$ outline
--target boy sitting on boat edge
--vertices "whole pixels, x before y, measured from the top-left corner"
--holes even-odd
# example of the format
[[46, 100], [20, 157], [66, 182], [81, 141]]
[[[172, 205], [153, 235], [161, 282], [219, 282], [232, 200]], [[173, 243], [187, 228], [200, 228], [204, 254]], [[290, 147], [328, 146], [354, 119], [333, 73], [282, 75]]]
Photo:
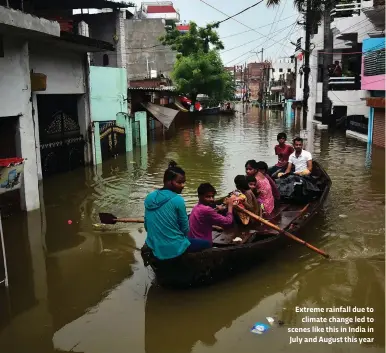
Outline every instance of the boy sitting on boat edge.
[[217, 192], [215, 188], [209, 183], [204, 183], [199, 186], [197, 190], [199, 202], [193, 207], [189, 217], [189, 225], [190, 229], [189, 234], [189, 238], [205, 240], [212, 246], [212, 226], [229, 227], [233, 224], [233, 203], [237, 197], [231, 197], [226, 200], [227, 206], [227, 212], [225, 216], [221, 215], [214, 209], [210, 205], [214, 203], [214, 198]]

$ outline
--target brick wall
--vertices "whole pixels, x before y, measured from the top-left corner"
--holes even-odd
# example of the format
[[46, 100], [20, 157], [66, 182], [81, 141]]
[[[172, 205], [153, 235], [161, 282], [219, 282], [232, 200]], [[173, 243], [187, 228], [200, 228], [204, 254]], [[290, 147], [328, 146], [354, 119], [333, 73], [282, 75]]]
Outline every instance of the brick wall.
[[385, 109], [378, 108], [374, 108], [374, 113], [373, 134], [373, 143], [374, 145], [379, 146], [385, 148]]

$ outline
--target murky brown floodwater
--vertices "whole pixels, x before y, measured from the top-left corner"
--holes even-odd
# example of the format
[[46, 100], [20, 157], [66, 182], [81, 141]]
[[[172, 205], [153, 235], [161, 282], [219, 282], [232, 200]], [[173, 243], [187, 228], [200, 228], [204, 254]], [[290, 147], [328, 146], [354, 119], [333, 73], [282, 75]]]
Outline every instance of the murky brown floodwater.
[[[236, 278], [205, 288], [182, 292], [168, 291], [151, 285], [152, 272], [143, 266], [139, 253], [133, 248], [143, 245], [146, 232], [138, 225], [99, 226], [97, 215], [99, 211], [108, 211], [120, 216], [143, 216], [143, 200], [146, 194], [161, 184], [163, 172], [169, 160], [174, 158], [187, 172], [188, 182], [184, 193], [189, 209], [196, 203], [195, 190], [199, 182], [208, 181], [217, 186], [220, 194], [233, 188], [233, 178], [238, 173], [243, 173], [245, 160], [252, 158], [272, 164], [275, 160], [273, 149], [277, 133], [284, 130], [291, 138], [299, 132], [299, 120], [284, 119], [278, 111], [262, 114], [254, 107], [243, 117], [212, 117], [181, 130], [168, 140], [150, 143], [146, 149], [136, 150], [134, 154], [104, 163], [95, 173], [91, 168], [46, 179], [44, 183], [44, 209], [25, 216], [11, 215], [3, 219], [10, 276], [10, 301], [1, 289], [0, 336], [0, 353], [48, 353], [53, 351], [96, 353], [145, 353], [312, 352], [384, 352], [385, 342], [384, 270], [385, 234], [385, 175], [384, 150], [373, 150], [372, 161], [366, 156], [366, 144], [350, 139], [341, 134], [310, 130], [308, 147], [331, 175], [333, 186], [324, 210], [309, 227], [313, 244], [328, 251], [335, 260], [328, 261], [296, 244], [260, 267]], [[376, 339], [373, 344], [315, 344], [289, 344], [288, 326], [303, 326], [300, 315], [294, 313], [295, 306], [315, 306], [326, 307], [345, 305], [374, 308], [374, 333], [366, 335]], [[262, 336], [250, 333], [251, 326], [258, 321], [265, 322], [265, 316], [279, 317], [287, 326], [272, 329]]]

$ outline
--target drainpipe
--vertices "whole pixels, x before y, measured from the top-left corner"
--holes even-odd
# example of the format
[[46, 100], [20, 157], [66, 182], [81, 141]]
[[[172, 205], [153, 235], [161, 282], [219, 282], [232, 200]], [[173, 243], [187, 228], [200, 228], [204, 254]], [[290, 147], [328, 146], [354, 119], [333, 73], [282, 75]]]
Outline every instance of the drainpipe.
[[[85, 134], [88, 134], [89, 129], [86, 127], [91, 126], [91, 145], [92, 163], [95, 167], [96, 163], [95, 149], [94, 130], [94, 124], [92, 120], [91, 101], [90, 92], [91, 94], [90, 75], [90, 58], [87, 52], [84, 56], [84, 61], [85, 83], [85, 87], [87, 106], [87, 112], [85, 108], [85, 124], [86, 122]], [[87, 149], [86, 154], [88, 157], [90, 156], [88, 148]], [[84, 136], [86, 141], [88, 141], [88, 136]]]
[[95, 136], [94, 132], [95, 128], [94, 123], [93, 121], [91, 124], [91, 138], [92, 156], [92, 163], [94, 167], [96, 164], [96, 159], [95, 142]]

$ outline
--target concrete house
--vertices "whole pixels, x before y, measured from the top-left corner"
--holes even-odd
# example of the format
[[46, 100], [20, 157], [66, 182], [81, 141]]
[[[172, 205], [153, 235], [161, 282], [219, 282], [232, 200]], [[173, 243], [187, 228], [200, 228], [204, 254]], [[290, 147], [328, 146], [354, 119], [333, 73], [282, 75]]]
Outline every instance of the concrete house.
[[[379, 104], [370, 109], [368, 98], [373, 97], [384, 97], [385, 77], [385, 66], [376, 64], [384, 63], [385, 47], [384, 40], [385, 18], [385, 0], [350, 0], [337, 2], [329, 15], [331, 16], [331, 28], [333, 35], [333, 51], [329, 53], [324, 51], [323, 34], [323, 25], [319, 26], [316, 33], [312, 36], [311, 43], [310, 68], [311, 68], [309, 84], [311, 93], [308, 102], [308, 120], [321, 121], [322, 101], [323, 58], [328, 55], [332, 55], [332, 62], [339, 62], [342, 72], [338, 75], [332, 75], [329, 79], [329, 87], [328, 96], [332, 103], [332, 113], [335, 119], [346, 116], [346, 134], [366, 142], [371, 141], [374, 132], [376, 144], [384, 144], [384, 128], [373, 132], [372, 127], [374, 123], [372, 117], [375, 113], [375, 126], [384, 126], [384, 117], [380, 122], [381, 111]], [[297, 59], [296, 72], [296, 100], [303, 100], [303, 70], [304, 58], [302, 54], [304, 47], [304, 34], [297, 42], [295, 53]], [[377, 135], [381, 130], [382, 138]]]
[[90, 105], [88, 91], [88, 61], [87, 53], [95, 51], [115, 50], [112, 44], [61, 30], [59, 22], [33, 16], [24, 12], [0, 6], [0, 96], [2, 108], [0, 114], [0, 148], [1, 158], [18, 157], [25, 158], [24, 172], [21, 191], [21, 206], [27, 211], [39, 208], [40, 203], [39, 199], [38, 182], [43, 176], [72, 169], [91, 161], [91, 142], [89, 137]]

